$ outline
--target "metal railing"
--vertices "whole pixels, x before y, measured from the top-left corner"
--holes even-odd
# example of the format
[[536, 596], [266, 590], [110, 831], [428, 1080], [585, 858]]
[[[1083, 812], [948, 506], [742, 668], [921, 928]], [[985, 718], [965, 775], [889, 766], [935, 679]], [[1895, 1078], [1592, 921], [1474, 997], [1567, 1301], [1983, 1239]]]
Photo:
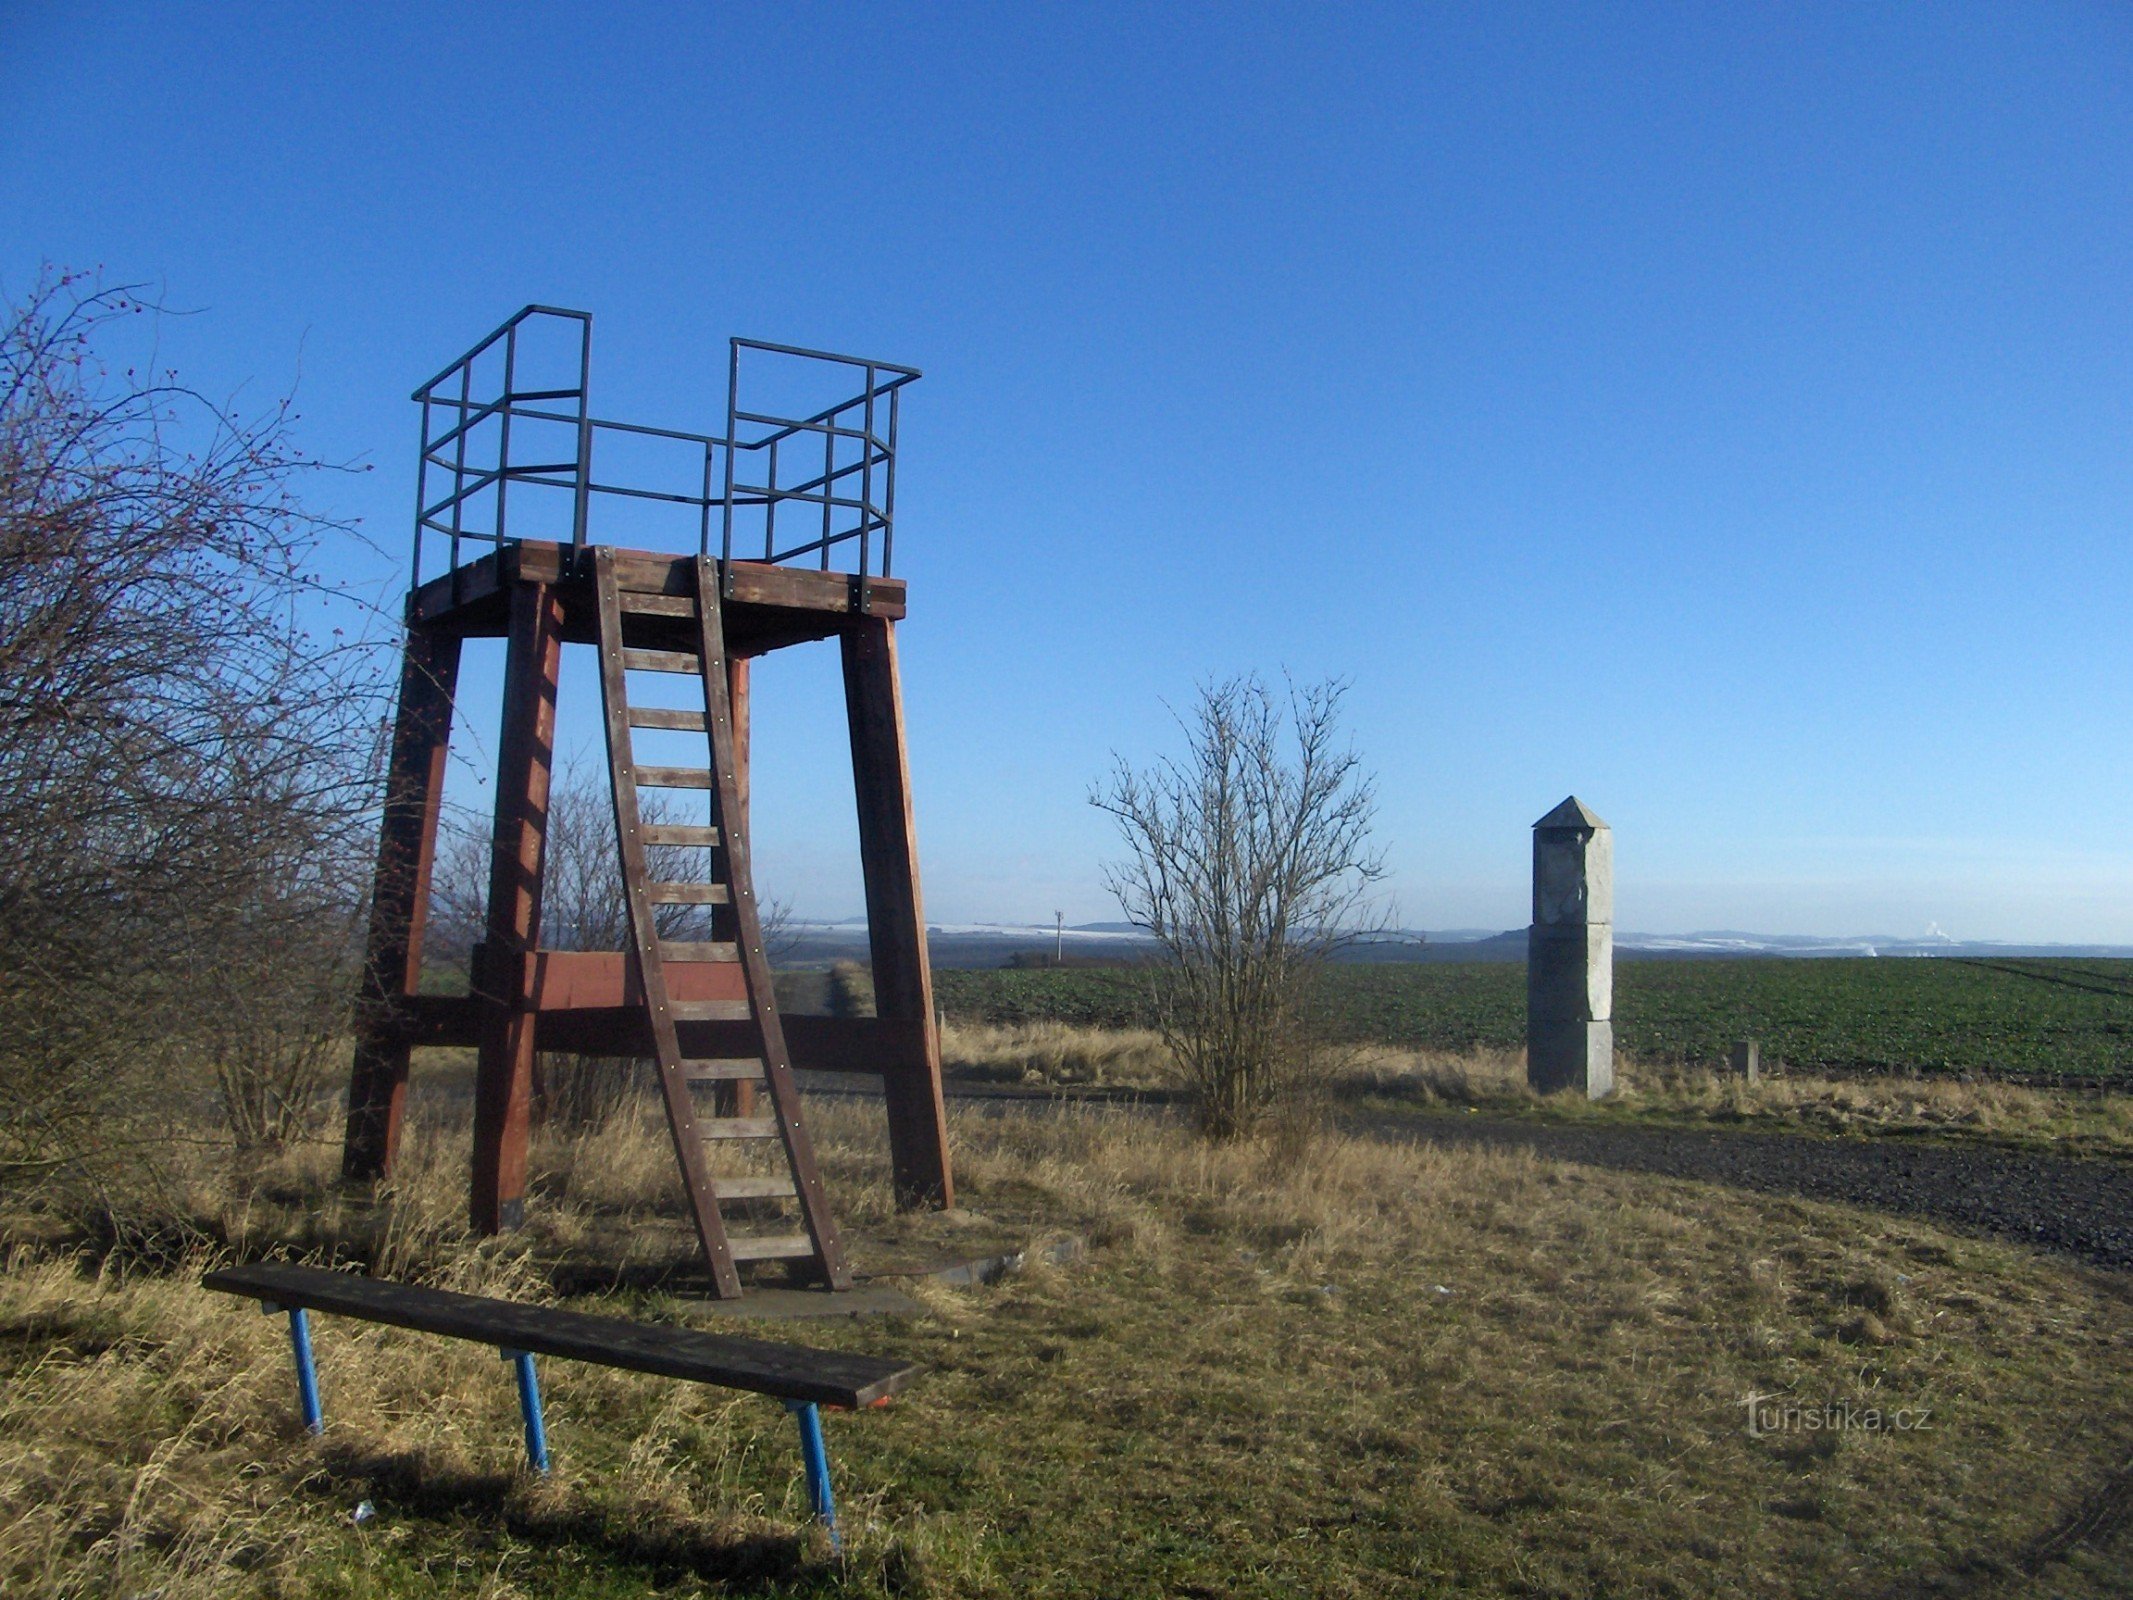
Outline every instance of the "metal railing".
[[[833, 552], [856, 543], [842, 569], [866, 578], [892, 572], [896, 449], [901, 388], [921, 375], [914, 367], [753, 340], [730, 340], [725, 434], [715, 435], [595, 418], [588, 408], [591, 314], [530, 304], [412, 394], [422, 413], [412, 582], [421, 585], [430, 538], [443, 540], [446, 573], [518, 537], [553, 538], [580, 548], [611, 529], [605, 510], [615, 502], [633, 502], [641, 512], [627, 534], [635, 548], [671, 548], [679, 539], [673, 519], [692, 524], [695, 550], [723, 559], [789, 564], [811, 559], [829, 571]], [[744, 404], [744, 378], [795, 392], [832, 385], [829, 404]], [[648, 526], [656, 511], [668, 520], [662, 536]]]

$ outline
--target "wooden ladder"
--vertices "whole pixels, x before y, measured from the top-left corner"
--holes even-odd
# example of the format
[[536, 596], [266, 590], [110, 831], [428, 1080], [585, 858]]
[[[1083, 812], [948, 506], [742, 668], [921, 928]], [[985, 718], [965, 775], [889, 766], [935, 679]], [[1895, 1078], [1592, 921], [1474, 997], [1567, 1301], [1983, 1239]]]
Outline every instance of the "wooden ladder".
[[[693, 566], [693, 594], [623, 586], [611, 548], [595, 549], [601, 674], [614, 803], [638, 974], [655, 1047], [661, 1091], [692, 1217], [720, 1299], [742, 1293], [735, 1263], [752, 1260], [806, 1260], [833, 1290], [852, 1282], [801, 1114], [753, 892], [739, 787], [717, 562], [700, 556]], [[743, 978], [744, 999], [676, 1000], [669, 995], [669, 962], [738, 962]], [[689, 674], [701, 679], [703, 711], [631, 707], [628, 682], [634, 673]], [[637, 729], [704, 733], [710, 762], [705, 768], [639, 764], [632, 737]], [[711, 824], [644, 823], [639, 789], [709, 790]], [[711, 1171], [705, 1148], [744, 1149], [734, 1141], [776, 1141], [784, 1152], [787, 1175], [721, 1175]], [[693, 1059], [682, 1052], [677, 1023], [747, 1022], [747, 1054]], [[730, 1232], [721, 1206], [739, 1201], [760, 1212], [763, 1201], [791, 1201], [799, 1215], [781, 1219], [782, 1232]], [[732, 941], [673, 937], [674, 907], [726, 907]], [[772, 1114], [751, 1115], [745, 1096], [728, 1089], [725, 1105], [699, 1106], [692, 1086], [706, 1082], [721, 1086], [766, 1085]], [[694, 650], [639, 649], [627, 641], [631, 632], [674, 644], [677, 631], [690, 633]], [[679, 871], [652, 877], [653, 849], [661, 866], [682, 858], [703, 864], [692, 882]]]

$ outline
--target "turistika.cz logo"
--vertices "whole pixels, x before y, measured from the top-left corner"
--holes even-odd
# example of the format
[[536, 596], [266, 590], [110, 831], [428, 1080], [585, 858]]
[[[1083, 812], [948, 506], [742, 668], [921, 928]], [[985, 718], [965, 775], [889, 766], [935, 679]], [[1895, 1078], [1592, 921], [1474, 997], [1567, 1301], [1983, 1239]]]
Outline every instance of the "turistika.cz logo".
[[1778, 1395], [1750, 1395], [1745, 1399], [1748, 1435], [1758, 1438], [1778, 1434], [1826, 1432], [1910, 1432], [1931, 1428], [1931, 1407], [1881, 1408], [1834, 1400], [1817, 1404], [1797, 1402]]

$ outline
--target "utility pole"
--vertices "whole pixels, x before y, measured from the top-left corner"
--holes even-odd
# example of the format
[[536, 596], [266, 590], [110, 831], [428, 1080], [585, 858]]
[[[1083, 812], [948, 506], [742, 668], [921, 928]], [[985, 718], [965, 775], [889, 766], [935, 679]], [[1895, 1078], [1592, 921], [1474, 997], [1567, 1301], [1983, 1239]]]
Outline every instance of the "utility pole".
[[1055, 967], [1063, 965], [1063, 911], [1055, 911]]

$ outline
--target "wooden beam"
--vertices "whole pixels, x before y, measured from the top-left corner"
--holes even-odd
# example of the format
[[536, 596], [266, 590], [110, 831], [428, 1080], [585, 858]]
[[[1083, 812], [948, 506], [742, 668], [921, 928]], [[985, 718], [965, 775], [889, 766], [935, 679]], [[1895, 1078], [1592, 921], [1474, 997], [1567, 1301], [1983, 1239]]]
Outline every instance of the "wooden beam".
[[[736, 827], [750, 840], [750, 748], [751, 730], [750, 709], [751, 660], [747, 657], [729, 654], [726, 661], [733, 761], [733, 783], [737, 804]], [[722, 1116], [752, 1116], [757, 1108], [757, 1084], [753, 1081], [721, 1082], [713, 1091], [715, 1111]], [[730, 907], [713, 910], [713, 935], [722, 940], [738, 940], [739, 932]]]
[[279, 1309], [300, 1308], [541, 1355], [701, 1382], [780, 1398], [856, 1409], [887, 1399], [924, 1369], [899, 1360], [634, 1321], [388, 1282], [325, 1269], [276, 1263], [221, 1268], [203, 1277], [203, 1288], [258, 1300]]
[[[925, 1031], [917, 1020], [793, 1015], [783, 1018], [789, 1051], [795, 1070], [925, 1078], [928, 1072]], [[641, 1010], [634, 1007], [562, 1009], [539, 1014], [538, 1041], [542, 1050], [566, 1050], [602, 1056], [651, 1058], [655, 1048]], [[488, 1011], [487, 1003], [470, 996], [424, 996], [409, 1002], [399, 1037], [408, 1045], [446, 1048], [479, 1046]], [[753, 1053], [753, 1039], [746, 1023], [713, 1022], [679, 1023], [679, 1046], [690, 1059], [739, 1057]]]
[[[539, 951], [533, 955], [529, 1007], [540, 1014], [642, 1006], [645, 998], [634, 957], [622, 952], [583, 952]], [[746, 999], [747, 993], [738, 962], [664, 961], [668, 998], [677, 1001]]]
[[718, 1298], [731, 1298], [742, 1292], [697, 1127], [696, 1109], [675, 1030], [676, 1013], [666, 988], [657, 905], [700, 902], [679, 900], [671, 886], [652, 883], [642, 833], [624, 654], [620, 590], [611, 549], [595, 551], [595, 590], [603, 708], [607, 736], [611, 793], [634, 949], [646, 1003], [631, 1013], [650, 1039], [669, 1130], [683, 1182], [684, 1195]]
[[485, 946], [479, 966], [491, 1012], [481, 1040], [476, 1079], [470, 1217], [476, 1233], [494, 1233], [522, 1223], [536, 1038], [531, 957], [538, 943], [563, 618], [561, 599], [546, 583], [520, 583], [512, 588]]
[[395, 1159], [406, 1098], [409, 1050], [395, 1016], [402, 1002], [418, 988], [460, 653], [460, 638], [413, 625], [407, 633], [375, 875], [363, 980], [355, 1022], [356, 1039], [344, 1141], [343, 1175], [353, 1182], [386, 1177]]
[[[523, 584], [551, 585], [564, 600], [564, 640], [576, 643], [597, 642], [597, 621], [588, 556], [561, 542], [516, 540], [420, 586], [410, 597], [410, 617], [462, 637], [502, 635], [508, 633], [509, 593]], [[739, 561], [732, 564], [734, 592], [725, 604], [729, 653], [753, 655], [839, 633], [847, 616], [860, 614], [859, 578], [851, 574]], [[654, 552], [617, 550], [624, 581], [638, 595], [678, 601], [691, 594], [693, 558]], [[906, 614], [907, 588], [903, 580], [876, 576], [865, 581], [868, 614], [899, 620]], [[630, 611], [632, 629], [667, 622], [687, 623], [685, 611]]]
[[[764, 1120], [781, 1136], [795, 1183], [800, 1213], [818, 1271], [833, 1291], [852, 1286], [838, 1228], [829, 1210], [811, 1140], [803, 1121], [756, 904], [748, 831], [743, 819], [738, 784], [738, 765], [717, 563], [701, 557], [697, 574], [702, 672], [712, 769], [718, 776], [715, 818], [724, 831], [725, 874], [730, 884], [735, 936], [758, 1038], [757, 1048], [743, 1053], [759, 1054], [765, 1065], [764, 1082], [774, 1115]], [[707, 1021], [716, 1015], [707, 1003], [699, 1003], [694, 1015]]]
[[893, 621], [878, 615], [852, 618], [841, 640], [877, 1015], [919, 1025], [924, 1069], [885, 1076], [893, 1181], [900, 1206], [953, 1206], [953, 1187], [941, 1086], [940, 1058], [928, 955]]

